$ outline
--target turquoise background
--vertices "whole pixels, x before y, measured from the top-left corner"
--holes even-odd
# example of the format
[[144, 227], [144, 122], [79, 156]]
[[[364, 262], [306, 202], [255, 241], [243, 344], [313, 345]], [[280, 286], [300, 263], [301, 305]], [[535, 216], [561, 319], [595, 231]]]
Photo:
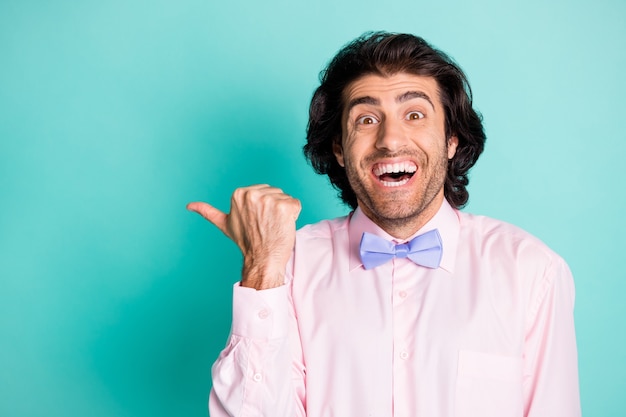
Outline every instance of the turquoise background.
[[66, 1], [0, 0], [0, 417], [45, 416], [206, 416], [211, 364], [226, 341], [230, 320], [231, 285], [237, 280], [240, 266], [239, 251], [216, 229], [185, 209], [186, 202], [201, 199], [226, 209], [233, 188], [263, 181], [276, 185], [303, 201], [300, 225], [346, 213], [325, 179], [314, 174], [301, 155], [309, 101], [319, 72], [341, 45], [369, 29], [417, 33], [452, 55], [468, 73], [475, 95], [475, 106], [483, 113], [489, 143], [471, 178], [469, 210], [512, 222], [534, 233], [565, 257], [574, 272], [577, 288], [576, 313], [583, 414], [596, 417], [625, 415], [626, 363], [624, 236], [624, 171], [626, 95], [626, 3], [620, 0], [503, 2], [499, 1], [246, 1], [158, 0]]

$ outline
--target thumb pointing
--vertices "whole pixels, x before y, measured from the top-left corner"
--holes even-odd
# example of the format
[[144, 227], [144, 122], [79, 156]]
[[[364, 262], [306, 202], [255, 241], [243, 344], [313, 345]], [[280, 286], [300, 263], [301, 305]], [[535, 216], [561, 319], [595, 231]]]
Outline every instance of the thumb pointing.
[[207, 203], [201, 202], [191, 202], [186, 206], [189, 211], [192, 211], [197, 213], [213, 224], [225, 234], [228, 236], [226, 229], [227, 215], [220, 210]]

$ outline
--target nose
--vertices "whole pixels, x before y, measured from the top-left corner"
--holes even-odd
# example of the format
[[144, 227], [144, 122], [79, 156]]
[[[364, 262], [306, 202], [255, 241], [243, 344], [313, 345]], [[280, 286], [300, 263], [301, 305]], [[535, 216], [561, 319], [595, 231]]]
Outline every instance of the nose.
[[399, 150], [406, 146], [408, 140], [407, 133], [403, 128], [401, 121], [390, 118], [386, 118], [378, 132], [378, 135], [376, 143], [376, 147], [381, 150], [385, 150], [389, 152], [394, 152]]

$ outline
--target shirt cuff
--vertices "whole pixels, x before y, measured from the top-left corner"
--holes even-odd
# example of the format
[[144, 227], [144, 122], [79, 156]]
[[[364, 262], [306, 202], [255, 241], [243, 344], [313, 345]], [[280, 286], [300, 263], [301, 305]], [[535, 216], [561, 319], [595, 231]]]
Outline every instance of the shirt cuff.
[[279, 287], [263, 290], [256, 290], [252, 288], [242, 287], [236, 282], [233, 291], [233, 310], [232, 333], [241, 337], [260, 340], [268, 340], [286, 337], [288, 332], [289, 306], [287, 286], [283, 285]]

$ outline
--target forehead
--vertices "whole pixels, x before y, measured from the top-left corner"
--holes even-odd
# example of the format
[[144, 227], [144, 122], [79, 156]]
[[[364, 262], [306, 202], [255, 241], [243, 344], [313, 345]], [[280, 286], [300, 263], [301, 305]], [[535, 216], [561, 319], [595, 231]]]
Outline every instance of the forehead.
[[438, 84], [434, 77], [422, 76], [402, 72], [391, 75], [385, 75], [369, 74], [361, 77], [352, 82], [345, 87], [343, 97], [346, 104], [358, 98], [369, 97], [375, 98], [380, 100], [391, 99], [410, 91], [424, 93], [429, 97], [436, 107], [441, 105]]

